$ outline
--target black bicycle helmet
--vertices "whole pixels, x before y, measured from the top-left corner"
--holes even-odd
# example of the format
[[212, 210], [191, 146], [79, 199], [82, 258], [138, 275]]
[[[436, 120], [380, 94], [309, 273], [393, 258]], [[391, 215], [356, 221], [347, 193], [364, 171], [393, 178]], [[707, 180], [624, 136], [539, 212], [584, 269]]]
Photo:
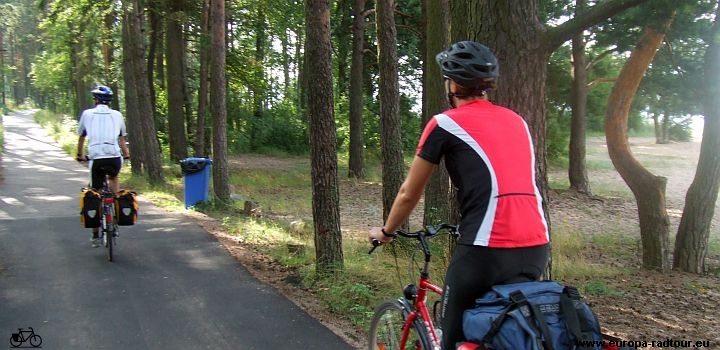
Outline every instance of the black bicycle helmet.
[[470, 89], [483, 88], [483, 84], [492, 87], [499, 75], [499, 65], [495, 56], [488, 47], [479, 43], [470, 41], [461, 41], [454, 44], [446, 50], [441, 52], [436, 55], [436, 60], [440, 67], [444, 77], [451, 79], [461, 86]]

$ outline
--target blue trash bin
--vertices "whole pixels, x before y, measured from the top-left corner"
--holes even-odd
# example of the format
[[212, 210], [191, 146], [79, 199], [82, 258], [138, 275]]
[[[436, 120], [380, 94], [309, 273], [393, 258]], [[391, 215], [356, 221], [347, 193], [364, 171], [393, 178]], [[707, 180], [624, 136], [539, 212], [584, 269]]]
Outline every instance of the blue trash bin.
[[184, 191], [185, 207], [188, 208], [193, 206], [200, 202], [208, 201], [209, 183], [212, 160], [208, 158], [185, 158], [180, 161], [182, 174], [184, 177]]

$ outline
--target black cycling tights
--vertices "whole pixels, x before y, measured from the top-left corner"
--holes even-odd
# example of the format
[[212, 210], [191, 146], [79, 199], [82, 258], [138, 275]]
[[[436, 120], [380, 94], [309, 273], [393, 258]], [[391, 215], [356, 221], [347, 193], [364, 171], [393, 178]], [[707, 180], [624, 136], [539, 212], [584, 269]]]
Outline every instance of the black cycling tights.
[[442, 307], [442, 350], [455, 349], [455, 344], [464, 340], [462, 328], [462, 317], [465, 310], [475, 306], [475, 300], [491, 289], [492, 285], [539, 279], [548, 263], [548, 245], [523, 248], [491, 248], [479, 246], [457, 245], [446, 273]]
[[101, 188], [106, 175], [112, 178], [117, 177], [122, 166], [122, 157], [115, 157], [113, 158], [104, 158], [96, 159], [92, 160], [91, 169], [91, 187], [95, 189], [99, 189]]

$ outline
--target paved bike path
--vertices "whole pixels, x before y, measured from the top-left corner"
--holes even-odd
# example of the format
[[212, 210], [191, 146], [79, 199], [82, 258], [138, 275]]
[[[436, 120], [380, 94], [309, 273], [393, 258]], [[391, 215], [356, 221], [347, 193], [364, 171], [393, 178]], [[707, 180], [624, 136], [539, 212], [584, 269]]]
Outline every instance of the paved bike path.
[[12, 334], [30, 327], [42, 338], [43, 349], [352, 349], [343, 340], [267, 285], [253, 278], [222, 246], [218, 241], [190, 219], [178, 214], [167, 213], [141, 200], [138, 225], [121, 227], [114, 263], [107, 262], [104, 249], [90, 247], [90, 230], [81, 228], [78, 211], [79, 190], [87, 181], [87, 169], [66, 155], [33, 120], [30, 111], [3, 116], [5, 147], [0, 163], [0, 349], [9, 348]]

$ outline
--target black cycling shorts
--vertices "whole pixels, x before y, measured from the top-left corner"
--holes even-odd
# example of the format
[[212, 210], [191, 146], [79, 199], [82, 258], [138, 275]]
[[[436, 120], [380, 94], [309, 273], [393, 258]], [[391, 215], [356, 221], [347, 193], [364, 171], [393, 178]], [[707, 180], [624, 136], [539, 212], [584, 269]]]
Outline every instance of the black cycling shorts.
[[95, 159], [91, 161], [91, 188], [98, 189], [102, 188], [104, 179], [106, 175], [111, 178], [115, 178], [119, 173], [122, 166], [122, 157], [117, 157], [113, 158], [105, 158]]

